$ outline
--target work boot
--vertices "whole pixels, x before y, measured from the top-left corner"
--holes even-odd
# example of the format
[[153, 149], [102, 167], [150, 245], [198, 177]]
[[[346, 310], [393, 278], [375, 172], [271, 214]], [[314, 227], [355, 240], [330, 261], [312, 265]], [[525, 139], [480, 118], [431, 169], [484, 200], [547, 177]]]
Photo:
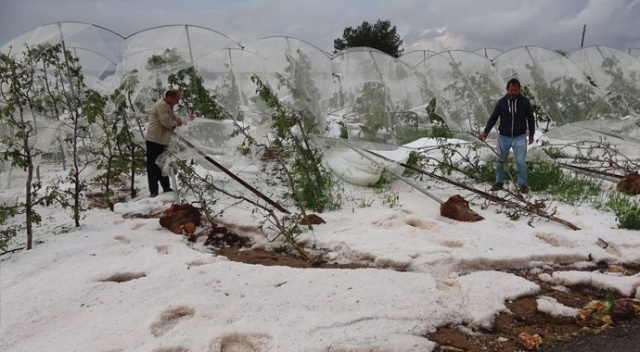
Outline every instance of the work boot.
[[502, 187], [504, 186], [503, 183], [494, 183], [491, 188], [490, 191], [497, 191], [505, 189]]

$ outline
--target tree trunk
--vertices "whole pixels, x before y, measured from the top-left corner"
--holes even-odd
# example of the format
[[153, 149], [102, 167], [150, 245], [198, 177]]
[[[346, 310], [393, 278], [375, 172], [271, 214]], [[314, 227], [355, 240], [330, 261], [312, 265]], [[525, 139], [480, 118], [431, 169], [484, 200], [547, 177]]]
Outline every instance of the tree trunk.
[[[74, 180], [74, 192], [73, 197], [74, 201], [73, 210], [74, 215], [75, 227], [80, 227], [80, 211], [81, 213], [80, 204], [80, 200], [81, 184], [79, 166], [78, 162], [77, 139], [77, 134], [74, 130], [73, 151]], [[77, 131], [77, 122], [75, 125]]]
[[26, 249], [28, 250], [32, 249], [33, 243], [33, 230], [34, 212], [33, 208], [32, 185], [34, 169], [33, 164], [33, 160], [31, 156], [31, 151], [28, 145], [28, 137], [29, 133], [27, 131], [24, 138], [25, 158], [27, 162], [27, 178], [25, 186], [26, 187], [25, 208], [26, 221], [27, 243]]
[[135, 176], [136, 168], [135, 151], [135, 147], [133, 144], [131, 147], [131, 169], [130, 194], [131, 198], [135, 198], [137, 194], [136, 190], [135, 189]]

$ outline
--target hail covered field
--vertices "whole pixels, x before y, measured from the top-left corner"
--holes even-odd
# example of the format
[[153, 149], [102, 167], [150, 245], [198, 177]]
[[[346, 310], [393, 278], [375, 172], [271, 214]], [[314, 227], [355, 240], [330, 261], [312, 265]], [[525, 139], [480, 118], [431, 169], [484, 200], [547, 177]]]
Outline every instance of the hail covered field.
[[[76, 22], [62, 22], [35, 29], [0, 47], [0, 249], [0, 346], [3, 351], [69, 350], [156, 351], [430, 351], [437, 345], [428, 335], [444, 326], [458, 326], [465, 333], [491, 328], [498, 313], [509, 312], [508, 301], [534, 296], [547, 315], [577, 316], [579, 310], [543, 293], [543, 283], [566, 293], [583, 284], [625, 298], [638, 298], [639, 269], [610, 272], [601, 268], [639, 261], [640, 185], [637, 175], [640, 153], [640, 61], [629, 53], [602, 46], [587, 47], [565, 55], [541, 47], [523, 46], [503, 52], [485, 47], [476, 51], [410, 52], [397, 59], [372, 48], [358, 47], [330, 54], [293, 37], [268, 37], [242, 44], [215, 30], [189, 25], [156, 27], [125, 36], [105, 28]], [[489, 192], [495, 173], [495, 131], [485, 143], [477, 140], [510, 78], [518, 78], [534, 107], [537, 129], [527, 155], [530, 194], [521, 194], [514, 186], [512, 161], [505, 191]], [[183, 98], [174, 110], [184, 121], [160, 163], [176, 192], [148, 198], [145, 169], [144, 140], [149, 109], [170, 87], [180, 89]], [[312, 268], [254, 265], [231, 261], [220, 253], [221, 241], [213, 230], [223, 227], [243, 243], [237, 254], [259, 250], [271, 260], [277, 255], [299, 258]], [[202, 215], [201, 222], [177, 235], [158, 224], [158, 219], [173, 203], [194, 205]], [[441, 210], [454, 198], [459, 202], [451, 214]], [[308, 226], [311, 213], [325, 221]]]

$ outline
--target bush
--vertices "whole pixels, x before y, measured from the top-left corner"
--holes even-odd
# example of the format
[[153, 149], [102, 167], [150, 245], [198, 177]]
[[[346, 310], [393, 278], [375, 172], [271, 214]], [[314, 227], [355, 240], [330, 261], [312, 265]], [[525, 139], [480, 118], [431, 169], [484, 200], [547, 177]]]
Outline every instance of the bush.
[[453, 134], [446, 125], [442, 126], [435, 126], [435, 124], [432, 128], [431, 134], [433, 138], [453, 138], [454, 136]]
[[609, 207], [613, 211], [616, 216], [616, 220], [618, 224], [618, 228], [634, 230], [640, 230], [640, 204], [636, 201], [632, 200], [627, 197], [614, 194], [609, 199], [605, 206]]
[[493, 162], [472, 166], [468, 166], [463, 169], [463, 173], [474, 181], [481, 183], [493, 183], [495, 180], [495, 176], [496, 172], [495, 165]]
[[[545, 191], [556, 187], [565, 181], [565, 176], [560, 166], [554, 163], [534, 162], [527, 162], [528, 174], [528, 186], [531, 191]], [[515, 168], [512, 163], [509, 165], [514, 167], [513, 172], [516, 173]]]
[[[528, 174], [528, 185], [530, 190], [536, 192], [545, 192], [552, 195], [553, 199], [573, 205], [580, 202], [595, 198], [602, 192], [602, 188], [600, 184], [586, 178], [572, 177], [566, 175], [558, 164], [545, 162], [527, 162]], [[464, 171], [467, 176], [477, 182], [482, 182], [493, 183], [495, 180], [495, 163], [486, 163], [471, 167], [467, 167]], [[517, 171], [513, 160], [508, 160], [506, 166], [506, 181], [509, 182], [511, 174], [515, 178]]]

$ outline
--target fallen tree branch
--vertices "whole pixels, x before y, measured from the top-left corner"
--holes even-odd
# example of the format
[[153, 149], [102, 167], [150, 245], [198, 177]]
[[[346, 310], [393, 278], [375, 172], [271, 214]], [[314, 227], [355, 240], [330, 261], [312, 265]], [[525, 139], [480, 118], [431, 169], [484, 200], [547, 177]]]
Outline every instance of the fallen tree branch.
[[11, 250], [10, 250], [0, 253], [0, 256], [7, 254], [13, 253], [21, 250], [25, 248], [26, 247], [17, 247], [19, 248], [15, 248]]
[[[265, 212], [265, 219], [276, 228], [280, 232], [271, 240], [266, 232], [263, 225], [259, 228], [271, 243], [280, 236], [284, 236], [284, 242], [288, 244], [302, 256], [308, 262], [314, 266], [321, 264], [321, 261], [312, 257], [296, 240], [295, 231], [291, 226], [297, 227], [298, 223], [296, 219], [297, 214], [289, 215], [285, 215], [281, 218], [277, 215], [276, 210], [264, 204], [262, 204], [257, 200], [251, 199], [243, 195], [233, 193], [217, 186], [201, 176], [196, 175], [200, 181], [208, 184], [214, 191], [219, 192], [239, 202], [245, 202]], [[188, 170], [189, 168], [185, 161], [178, 160], [177, 166], [184, 170]], [[214, 222], [212, 218], [207, 217], [210, 222]], [[274, 205], [270, 201], [269, 205]], [[206, 213], [207, 210], [203, 209]]]
[[533, 215], [541, 217], [564, 225], [574, 230], [580, 230], [580, 228], [570, 222], [566, 221], [546, 212], [540, 208], [538, 204], [532, 203], [521, 196], [514, 197], [524, 204], [524, 205], [518, 203], [505, 198], [494, 195], [480, 190], [468, 185], [409, 165], [386, 157], [372, 151], [366, 149], [362, 149], [367, 152], [378, 157], [390, 162], [392, 162], [411, 170], [425, 175], [440, 181], [442, 181], [456, 186], [479, 195], [488, 200], [502, 205], [508, 208], [521, 210]]
[[265, 195], [233, 173], [227, 169], [210, 157], [203, 152], [192, 143], [185, 138], [179, 135], [174, 133], [179, 140], [190, 148], [197, 153], [207, 161], [239, 183], [243, 186], [262, 199], [280, 211], [286, 214], [290, 214], [290, 212], [282, 206]]
[[607, 181], [613, 182], [617, 182], [625, 176], [616, 174], [590, 168], [573, 165], [568, 164], [559, 162], [560, 166], [570, 170], [580, 172], [586, 174], [596, 175], [600, 178]]

